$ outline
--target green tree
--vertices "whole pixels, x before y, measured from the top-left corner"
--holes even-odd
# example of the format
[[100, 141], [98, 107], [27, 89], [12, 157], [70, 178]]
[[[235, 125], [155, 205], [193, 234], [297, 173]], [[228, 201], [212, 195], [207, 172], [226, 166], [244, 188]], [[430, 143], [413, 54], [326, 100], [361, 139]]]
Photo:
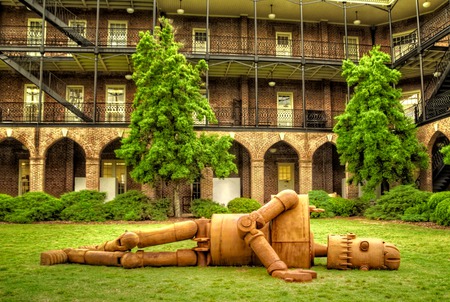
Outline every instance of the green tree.
[[402, 92], [392, 86], [397, 83], [401, 76], [400, 72], [387, 66], [391, 62], [388, 54], [381, 52], [379, 46], [375, 46], [368, 54], [363, 56], [358, 65], [354, 64], [351, 60], [344, 60], [342, 74], [350, 87], [354, 87], [354, 93], [343, 114], [337, 117], [337, 123], [333, 130], [338, 135], [337, 142], [337, 150], [342, 164], [347, 164], [347, 169], [352, 175], [348, 183], [363, 184], [364, 195], [371, 198], [377, 185], [384, 183], [399, 182], [403, 184], [413, 183], [413, 172], [418, 168], [427, 168], [428, 158], [425, 147], [417, 140], [415, 124], [412, 119], [404, 115], [403, 107], [399, 101]]
[[156, 28], [153, 35], [148, 32], [142, 33], [136, 51], [132, 56], [134, 67], [133, 79], [136, 85], [129, 135], [123, 138], [121, 148], [115, 151], [118, 157], [124, 159], [127, 165], [132, 167], [130, 174], [137, 182], [148, 184], [154, 184], [160, 181], [171, 183], [174, 189], [173, 193], [175, 216], [181, 216], [181, 207], [179, 193], [180, 185], [184, 183], [191, 183], [200, 176], [203, 169], [210, 166], [219, 178], [227, 177], [231, 172], [238, 172], [234, 160], [235, 156], [227, 152], [232, 144], [232, 138], [228, 136], [207, 135], [204, 133], [197, 135], [193, 128], [194, 118], [214, 123], [216, 121], [207, 99], [200, 94], [201, 75], [208, 68], [206, 63], [203, 59], [195, 66], [189, 64], [184, 56], [178, 53], [180, 45], [174, 41], [173, 28], [166, 19], [161, 19], [162, 28]]
[[450, 165], [450, 144], [446, 146], [441, 149], [440, 151], [444, 156], [444, 162], [446, 165]]

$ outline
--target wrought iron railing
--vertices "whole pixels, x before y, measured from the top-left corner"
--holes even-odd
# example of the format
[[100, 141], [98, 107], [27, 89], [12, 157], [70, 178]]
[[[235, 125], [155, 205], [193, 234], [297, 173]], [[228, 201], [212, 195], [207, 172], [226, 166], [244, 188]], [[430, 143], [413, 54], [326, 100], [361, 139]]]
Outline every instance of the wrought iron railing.
[[[192, 35], [186, 35], [176, 34], [174, 39], [182, 44], [180, 52], [187, 54], [205, 54], [207, 50], [211, 55], [224, 55], [251, 56], [255, 55], [254, 46], [254, 39], [251, 37], [230, 36], [225, 38], [221, 36], [210, 35], [208, 47], [206, 47], [206, 42], [194, 42]], [[99, 29], [99, 47], [114, 48], [135, 48], [139, 40], [139, 33], [148, 30], [148, 28], [127, 28], [122, 31], [120, 30], [103, 27]], [[336, 60], [340, 61], [345, 57], [346, 49], [344, 41], [329, 41], [325, 42], [313, 40], [303, 40], [304, 49], [303, 54], [306, 59], [327, 60]], [[297, 39], [288, 40], [288, 45], [283, 45], [282, 49], [278, 44], [275, 37], [270, 38], [257, 38], [258, 50], [258, 55], [263, 56], [286, 58], [298, 58], [302, 56], [301, 40]], [[31, 44], [27, 37], [28, 26], [9, 26], [5, 25], [0, 28], [0, 46], [15, 47], [36, 47], [36, 52], [42, 41], [36, 41]], [[72, 41], [62, 32], [54, 28], [49, 27], [46, 31], [46, 35], [44, 42], [44, 47], [63, 47], [74, 48], [79, 46]], [[349, 46], [349, 59], [358, 60], [371, 49], [374, 45], [364, 44], [357, 44]], [[93, 43], [95, 42], [95, 28], [91, 27], [86, 27], [84, 36], [87, 40]], [[386, 45], [382, 45], [381, 50], [390, 53], [390, 47]], [[45, 56], [51, 56], [51, 53], [46, 53]], [[73, 29], [69, 27], [66, 29]]]
[[[445, 30], [449, 28], [450, 24], [450, 4], [439, 11], [426, 21], [420, 25], [420, 38], [422, 46], [426, 44], [436, 38], [441, 33]], [[414, 39], [406, 45], [402, 45], [402, 50], [399, 55], [395, 55], [394, 61], [402, 61], [404, 57], [405, 57], [417, 49], [418, 45], [418, 39]], [[417, 29], [413, 31], [407, 36], [417, 37]], [[448, 46], [448, 42], [446, 45]]]
[[[279, 110], [275, 108], [244, 108], [238, 110], [232, 107], [212, 107], [218, 122], [210, 124], [199, 122], [195, 123], [195, 127], [250, 127], [293, 128], [304, 128], [303, 109], [287, 109]], [[34, 123], [38, 122], [39, 109], [37, 103], [27, 104], [20, 102], [2, 102], [0, 105], [0, 123]], [[95, 116], [96, 123], [101, 124], [114, 123], [129, 124], [133, 109], [131, 103], [105, 103], [101, 102], [96, 104]], [[41, 123], [83, 123], [79, 118], [70, 112], [60, 104], [50, 101], [43, 104], [41, 110]], [[336, 123], [335, 117], [343, 112], [341, 111], [306, 110], [306, 127], [320, 129], [331, 129]], [[88, 116], [94, 118], [94, 104], [90, 102], [75, 104], [77, 108]]]

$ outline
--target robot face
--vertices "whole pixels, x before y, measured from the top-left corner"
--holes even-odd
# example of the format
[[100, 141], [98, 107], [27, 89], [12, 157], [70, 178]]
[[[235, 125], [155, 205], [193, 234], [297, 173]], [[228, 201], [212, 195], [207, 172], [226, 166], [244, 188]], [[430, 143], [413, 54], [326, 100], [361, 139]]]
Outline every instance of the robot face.
[[394, 245], [390, 243], [384, 243], [385, 250], [384, 253], [384, 262], [386, 267], [391, 270], [396, 270], [399, 268], [400, 264], [400, 253], [397, 247]]

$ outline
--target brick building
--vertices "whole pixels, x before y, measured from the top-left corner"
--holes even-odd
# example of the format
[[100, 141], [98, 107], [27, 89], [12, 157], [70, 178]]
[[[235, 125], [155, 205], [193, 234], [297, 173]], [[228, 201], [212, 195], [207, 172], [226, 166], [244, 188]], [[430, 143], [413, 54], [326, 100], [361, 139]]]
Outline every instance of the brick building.
[[0, 0], [0, 192], [15, 196], [30, 191], [44, 191], [56, 196], [72, 191], [86, 188], [107, 191], [109, 198], [131, 189], [142, 189], [150, 195], [159, 196], [167, 193], [167, 188], [162, 184], [152, 188], [136, 183], [129, 177], [127, 167], [114, 154], [127, 130], [135, 87], [130, 75], [134, 72], [131, 58], [139, 39], [139, 31], [153, 30], [160, 15], [171, 19], [176, 32], [175, 39], [183, 44], [180, 50], [192, 64], [204, 58], [210, 66], [205, 78], [204, 93], [217, 117], [219, 124], [209, 125], [199, 121], [196, 130], [232, 136], [235, 140], [232, 149], [240, 172], [224, 180], [216, 179], [212, 171], [207, 170], [198, 182], [184, 188], [182, 199], [188, 204], [195, 197], [213, 198], [223, 203], [235, 196], [250, 197], [263, 201], [283, 188], [291, 188], [302, 194], [314, 189], [321, 189], [350, 197], [358, 196], [358, 187], [345, 185], [346, 174], [344, 166], [340, 165], [335, 145], [336, 136], [332, 131], [335, 116], [343, 112], [351, 92], [341, 75], [342, 59], [349, 58], [356, 62], [376, 44], [392, 56], [392, 67], [402, 71], [402, 80], [397, 87], [402, 88], [405, 112], [417, 122], [419, 139], [427, 146], [430, 157], [430, 169], [417, 173], [421, 189], [433, 191], [447, 190], [450, 180], [438, 150], [447, 143], [450, 136], [450, 119], [446, 113], [450, 103], [446, 91], [446, 80], [449, 68], [450, 4], [444, 0], [365, 0], [348, 1], [274, 0], [270, 1], [212, 0], [107, 0]]

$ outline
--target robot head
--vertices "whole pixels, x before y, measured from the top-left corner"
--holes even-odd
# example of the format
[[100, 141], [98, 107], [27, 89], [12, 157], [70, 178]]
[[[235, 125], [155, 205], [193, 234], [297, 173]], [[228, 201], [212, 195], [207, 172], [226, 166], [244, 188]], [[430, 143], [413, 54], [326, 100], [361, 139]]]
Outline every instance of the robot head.
[[394, 245], [390, 243], [384, 243], [384, 263], [387, 268], [388, 269], [392, 270], [396, 270], [399, 268], [400, 264], [400, 253], [397, 247]]
[[357, 238], [355, 234], [351, 234], [344, 235], [330, 235], [328, 241], [327, 268], [346, 269], [358, 268], [362, 270], [379, 269], [384, 269], [395, 270], [399, 268], [400, 264], [400, 253], [394, 244], [386, 243], [382, 239], [364, 238]]

